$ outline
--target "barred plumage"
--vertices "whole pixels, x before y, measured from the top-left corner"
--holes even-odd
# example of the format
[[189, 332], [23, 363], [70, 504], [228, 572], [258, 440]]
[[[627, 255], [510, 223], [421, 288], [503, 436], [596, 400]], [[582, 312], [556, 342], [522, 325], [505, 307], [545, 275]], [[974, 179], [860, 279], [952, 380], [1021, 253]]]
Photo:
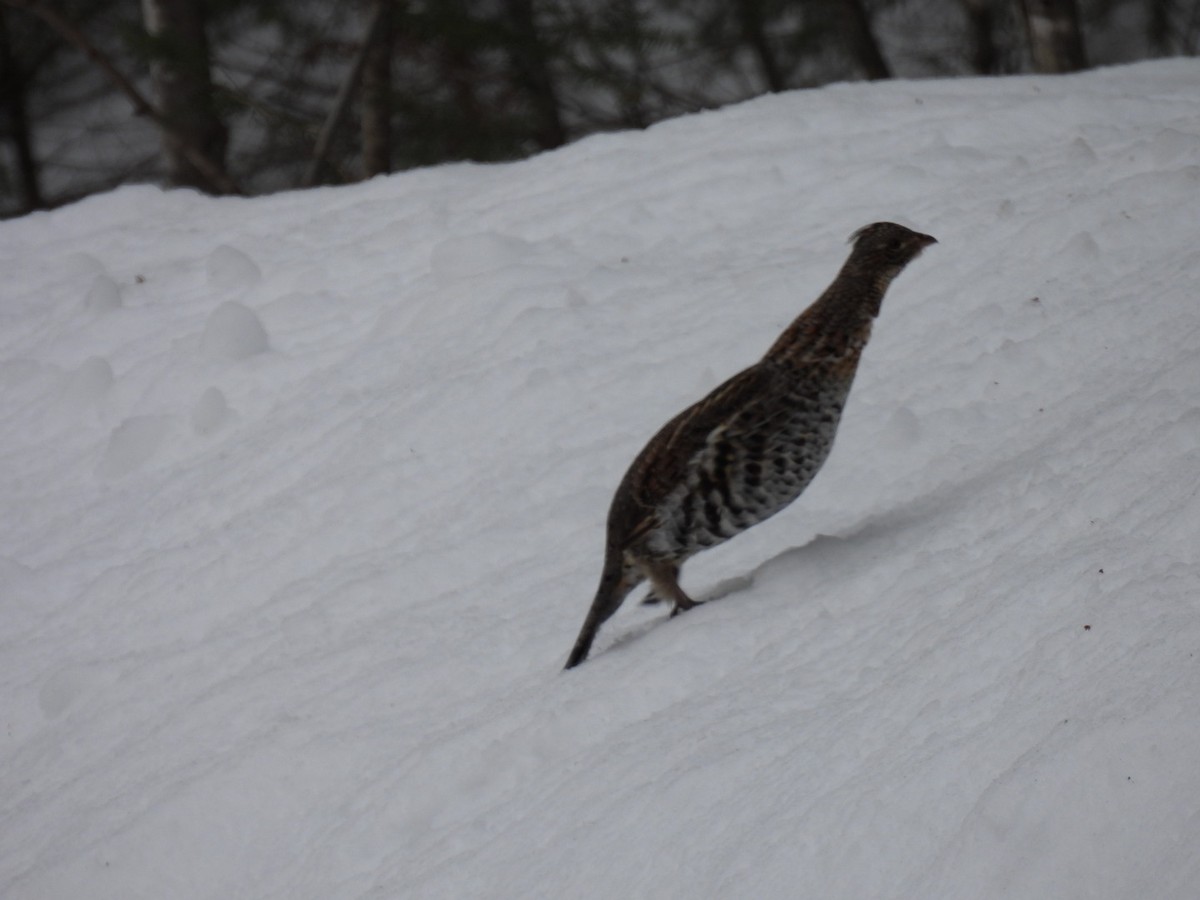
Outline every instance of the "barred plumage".
[[615, 493], [609, 513], [605, 560], [600, 586], [565, 668], [575, 667], [586, 658], [596, 633], [636, 585], [649, 578], [655, 594], [674, 603], [673, 615], [696, 605], [678, 584], [679, 567], [695, 553], [723, 542], [782, 510], [805, 490], [829, 454], [862, 351], [890, 281], [935, 238], [892, 223], [875, 223], [855, 232], [850, 256], [827, 290], [785, 330], [760, 361], [729, 379], [664, 425], [634, 460]]

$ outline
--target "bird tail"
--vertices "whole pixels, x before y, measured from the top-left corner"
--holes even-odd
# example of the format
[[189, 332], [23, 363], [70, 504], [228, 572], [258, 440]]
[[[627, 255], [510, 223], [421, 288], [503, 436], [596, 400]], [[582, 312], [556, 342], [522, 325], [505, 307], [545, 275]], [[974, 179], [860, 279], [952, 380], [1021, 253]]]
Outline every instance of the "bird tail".
[[629, 593], [642, 579], [640, 574], [625, 569], [623, 553], [611, 547], [606, 552], [605, 563], [598, 589], [564, 669], [571, 669], [584, 661], [587, 657], [596, 634], [603, 623], [615, 613]]

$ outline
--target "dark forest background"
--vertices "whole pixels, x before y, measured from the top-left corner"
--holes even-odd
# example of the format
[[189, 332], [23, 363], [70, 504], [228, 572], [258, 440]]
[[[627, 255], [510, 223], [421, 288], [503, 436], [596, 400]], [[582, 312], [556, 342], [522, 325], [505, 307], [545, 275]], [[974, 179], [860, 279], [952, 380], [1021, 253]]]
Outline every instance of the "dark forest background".
[[646, 127], [662, 119], [774, 92], [846, 80], [1061, 72], [1152, 57], [1196, 54], [1200, 41], [1200, 0], [539, 0], [295, 0], [0, 0], [0, 216], [17, 215], [132, 181], [191, 186], [213, 194], [250, 193], [358, 180], [391, 171], [451, 160], [506, 161], [549, 149], [597, 131]]

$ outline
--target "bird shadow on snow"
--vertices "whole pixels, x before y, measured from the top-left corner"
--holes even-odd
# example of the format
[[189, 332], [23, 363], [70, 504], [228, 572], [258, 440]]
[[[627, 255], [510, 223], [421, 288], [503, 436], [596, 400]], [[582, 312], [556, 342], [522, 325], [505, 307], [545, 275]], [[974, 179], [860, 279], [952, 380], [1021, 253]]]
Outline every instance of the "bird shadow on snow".
[[[879, 514], [869, 515], [836, 535], [818, 534], [805, 544], [784, 550], [766, 559], [746, 574], [721, 580], [708, 590], [696, 595], [701, 604], [713, 603], [750, 589], [760, 577], [780, 566], [790, 571], [798, 565], [838, 565], [843, 558], [851, 561], [860, 556], [867, 544], [885, 541], [899, 533], [949, 513], [955, 505], [954, 496], [969, 488], [969, 483], [946, 485], [939, 490]], [[670, 620], [669, 604], [654, 603], [668, 612], [633, 627], [618, 636], [605, 651], [621, 648], [640, 639]]]

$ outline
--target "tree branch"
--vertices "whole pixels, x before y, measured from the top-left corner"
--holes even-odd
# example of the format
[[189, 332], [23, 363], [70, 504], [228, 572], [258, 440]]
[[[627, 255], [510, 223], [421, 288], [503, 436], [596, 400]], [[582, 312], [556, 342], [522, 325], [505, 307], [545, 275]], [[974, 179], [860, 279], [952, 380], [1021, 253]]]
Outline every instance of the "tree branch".
[[205, 154], [188, 141], [146, 98], [133, 83], [118, 70], [109, 57], [94, 44], [85, 34], [60, 12], [40, 0], [0, 0], [4, 5], [33, 14], [91, 59], [129, 100], [134, 108], [135, 114], [149, 118], [163, 131], [179, 141], [187, 158], [217, 190], [230, 194], [243, 194], [241, 188], [216, 164]]
[[319, 133], [314, 147], [312, 157], [302, 179], [301, 187], [311, 187], [315, 184], [322, 164], [326, 159], [335, 132], [344, 116], [355, 87], [358, 83], [369, 51], [376, 38], [385, 17], [386, 4], [382, 3], [376, 4], [368, 21], [363, 40], [335, 99], [334, 104]]

